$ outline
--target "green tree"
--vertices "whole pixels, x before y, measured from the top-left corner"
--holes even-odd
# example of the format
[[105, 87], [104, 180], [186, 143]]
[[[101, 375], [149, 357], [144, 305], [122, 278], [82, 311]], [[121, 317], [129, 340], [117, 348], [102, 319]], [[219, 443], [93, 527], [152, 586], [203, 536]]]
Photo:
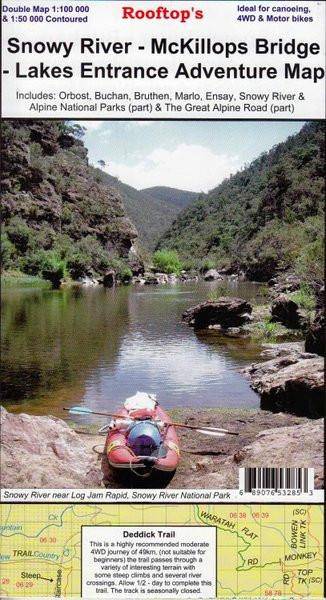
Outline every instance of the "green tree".
[[319, 286], [323, 284], [325, 264], [324, 247], [324, 242], [322, 236], [320, 238], [303, 247], [295, 262], [295, 269], [298, 275], [302, 278], [303, 282], [313, 286], [315, 285]]
[[85, 134], [86, 130], [86, 128], [78, 123], [73, 122], [69, 121], [68, 121], [59, 122], [58, 126], [61, 133], [66, 135], [70, 135], [78, 139], [82, 138]]
[[182, 269], [182, 264], [178, 256], [177, 252], [170, 250], [166, 250], [162, 249], [164, 250], [159, 250], [154, 253], [153, 258], [153, 262], [155, 267], [160, 271], [164, 273], [170, 274], [174, 273], [179, 274]]
[[41, 274], [44, 279], [50, 281], [54, 288], [60, 288], [61, 282], [65, 275], [66, 270], [66, 266], [64, 261], [60, 259], [57, 255], [53, 254], [47, 253], [45, 257], [42, 265]]
[[18, 252], [25, 253], [32, 242], [34, 236], [34, 232], [21, 217], [15, 216], [9, 222], [6, 228], [8, 238], [15, 246]]
[[13, 258], [15, 255], [15, 248], [14, 244], [10, 241], [6, 232], [3, 232], [1, 236], [1, 265], [2, 269], [7, 269], [11, 267], [12, 265]]
[[65, 275], [66, 269], [65, 261], [64, 261], [54, 252], [44, 250], [40, 249], [26, 256], [23, 262], [23, 270], [30, 275], [38, 275], [51, 282], [52, 286], [56, 288], [60, 286], [61, 281]]

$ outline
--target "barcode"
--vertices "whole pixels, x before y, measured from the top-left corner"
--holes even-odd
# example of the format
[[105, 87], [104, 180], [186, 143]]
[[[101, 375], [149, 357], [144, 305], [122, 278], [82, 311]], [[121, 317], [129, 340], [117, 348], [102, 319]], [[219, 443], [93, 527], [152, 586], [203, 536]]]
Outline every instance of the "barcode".
[[268, 489], [276, 491], [281, 490], [297, 490], [308, 494], [311, 482], [311, 474], [308, 472], [313, 470], [312, 469], [304, 468], [241, 468], [239, 473], [240, 477], [240, 487], [246, 492], [250, 492], [255, 489], [263, 490], [264, 489]]

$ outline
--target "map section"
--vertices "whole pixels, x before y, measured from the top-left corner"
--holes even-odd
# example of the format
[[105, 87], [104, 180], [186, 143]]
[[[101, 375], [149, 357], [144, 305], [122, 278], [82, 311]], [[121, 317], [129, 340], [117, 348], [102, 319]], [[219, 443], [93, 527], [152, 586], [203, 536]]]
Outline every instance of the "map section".
[[[80, 598], [83, 590], [83, 598], [112, 598], [141, 597], [145, 588], [146, 598], [244, 598], [323, 598], [323, 507], [319, 505], [231, 505], [149, 505], [43, 504], [17, 505], [3, 504], [0, 529], [1, 547], [0, 598], [38, 597], [51, 598]], [[142, 565], [141, 573], [134, 568], [138, 563]], [[110, 588], [124, 592], [112, 592]]]

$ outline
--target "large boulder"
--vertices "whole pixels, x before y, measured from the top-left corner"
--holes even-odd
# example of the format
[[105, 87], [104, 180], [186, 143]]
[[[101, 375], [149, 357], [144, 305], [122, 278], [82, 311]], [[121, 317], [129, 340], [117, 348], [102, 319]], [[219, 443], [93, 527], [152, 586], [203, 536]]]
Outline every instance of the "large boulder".
[[305, 344], [305, 348], [307, 352], [315, 353], [322, 356], [325, 356], [325, 317], [323, 313], [318, 313], [308, 329]]
[[252, 311], [251, 305], [246, 301], [240, 298], [232, 297], [222, 297], [215, 301], [207, 301], [199, 304], [189, 309], [183, 313], [183, 320], [196, 329], [203, 329], [215, 325], [220, 325], [224, 328], [235, 327], [241, 326], [250, 320], [250, 315]]
[[144, 272], [144, 266], [140, 259], [138, 257], [134, 257], [134, 255], [130, 261], [129, 259], [129, 266], [132, 272], [133, 276], [139, 276], [143, 274]]
[[291, 342], [269, 343], [263, 343], [262, 345], [263, 349], [259, 355], [266, 360], [279, 357], [285, 357], [292, 353], [296, 356], [300, 356], [304, 351], [304, 343], [301, 339], [301, 341]]
[[315, 355], [297, 351], [289, 351], [289, 353], [265, 362], [253, 364], [242, 372], [250, 379], [252, 389], [260, 394], [262, 409], [274, 412], [286, 412], [312, 418], [322, 417], [324, 412], [324, 362], [322, 358]]
[[146, 283], [144, 278], [141, 276], [134, 276], [136, 277], [132, 277], [131, 283], [133, 284], [144, 285]]
[[115, 286], [116, 282], [116, 274], [114, 270], [110, 270], [106, 272], [103, 277], [103, 283], [104, 287], [106, 287], [110, 288]]
[[98, 285], [99, 283], [99, 281], [93, 277], [91, 276], [85, 276], [76, 280], [77, 283], [82, 285], [86, 287], [94, 287]]
[[169, 281], [169, 277], [172, 277], [172, 275], [169, 276], [168, 274], [159, 272], [156, 272], [155, 275], [156, 279], [157, 277], [158, 284], [163, 285], [163, 284], [167, 284]]
[[314, 468], [315, 479], [314, 484], [317, 489], [323, 488], [324, 478], [323, 468], [324, 466], [323, 455], [324, 439], [323, 441], [324, 433], [323, 418], [318, 420], [290, 427], [274, 428], [262, 431], [257, 435], [255, 441], [235, 454], [233, 458], [238, 467], [262, 467], [269, 466], [278, 468], [283, 467], [294, 468], [298, 467]]
[[174, 285], [178, 283], [179, 279], [178, 279], [177, 275], [173, 273], [168, 275], [168, 281], [167, 281], [170, 285]]
[[210, 472], [203, 475], [196, 474], [188, 483], [189, 487], [226, 489], [227, 488], [238, 488], [239, 467], [264, 467], [268, 466], [277, 468], [288, 467], [314, 467], [314, 484], [316, 489], [323, 489], [324, 483], [323, 449], [324, 443], [323, 418], [315, 421], [306, 422], [298, 425], [273, 428], [261, 431], [250, 444], [245, 446], [230, 456], [215, 461], [215, 472]]
[[223, 279], [222, 275], [215, 269], [210, 269], [204, 273], [204, 280], [209, 281]]
[[325, 356], [325, 325], [324, 302], [324, 295], [325, 291], [323, 286], [319, 291], [316, 297], [316, 313], [315, 318], [308, 328], [305, 344], [305, 348], [307, 352], [311, 352], [315, 353], [319, 355]]
[[271, 308], [272, 322], [279, 322], [285, 326], [291, 328], [299, 328], [301, 321], [298, 304], [292, 300], [284, 294], [281, 294], [275, 298], [272, 303]]
[[158, 285], [163, 282], [162, 281], [158, 276], [150, 272], [146, 272], [143, 274], [143, 278], [144, 280], [146, 285]]
[[300, 289], [301, 279], [297, 275], [289, 273], [283, 273], [269, 280], [268, 284], [271, 288], [271, 293], [274, 297], [282, 293], [288, 293], [296, 291]]
[[101, 486], [102, 476], [101, 468], [96, 465], [95, 455], [72, 429], [63, 421], [57, 418], [49, 416], [33, 416], [25, 414], [11, 414], [1, 407], [1, 440], [2, 444], [1, 457], [1, 479], [2, 487], [9, 488], [92, 488]]

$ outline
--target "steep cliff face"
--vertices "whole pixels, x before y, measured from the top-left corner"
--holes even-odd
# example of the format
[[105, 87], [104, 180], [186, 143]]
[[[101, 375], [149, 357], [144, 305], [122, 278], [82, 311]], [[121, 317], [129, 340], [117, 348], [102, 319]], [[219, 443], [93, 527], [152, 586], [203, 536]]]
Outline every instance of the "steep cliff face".
[[177, 206], [170, 204], [159, 198], [152, 197], [143, 191], [139, 191], [131, 186], [121, 181], [117, 178], [97, 168], [97, 176], [105, 184], [116, 190], [121, 195], [126, 212], [129, 217], [136, 226], [139, 236], [139, 241], [142, 247], [146, 250], [153, 251], [159, 238], [166, 230], [170, 226], [180, 210]]
[[172, 224], [175, 219], [182, 209], [193, 201], [199, 197], [197, 193], [180, 190], [174, 188], [162, 187], [157, 187], [139, 190], [123, 182], [118, 178], [111, 175], [102, 170], [96, 169], [97, 176], [105, 184], [117, 190], [121, 195], [125, 209], [127, 214], [135, 225], [139, 234], [139, 241], [143, 248], [150, 251], [154, 250], [159, 239]]
[[43, 260], [64, 261], [67, 269], [74, 276], [102, 273], [117, 262], [129, 265], [135, 261], [134, 244], [137, 238], [137, 231], [126, 215], [121, 198], [117, 190], [104, 184], [99, 178], [96, 170], [88, 164], [86, 148], [78, 137], [79, 129], [60, 121], [4, 121], [2, 129], [3, 147], [2, 162], [3, 218], [3, 252], [5, 268], [18, 268], [26, 273], [37, 274]]

